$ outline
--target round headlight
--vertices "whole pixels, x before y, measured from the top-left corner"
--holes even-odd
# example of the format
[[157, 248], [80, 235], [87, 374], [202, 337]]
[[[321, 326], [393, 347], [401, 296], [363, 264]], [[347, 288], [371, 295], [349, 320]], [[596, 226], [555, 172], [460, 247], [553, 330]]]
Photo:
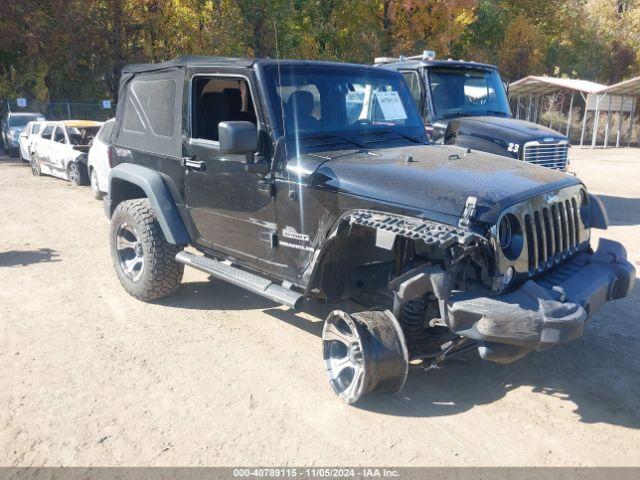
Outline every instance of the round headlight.
[[498, 226], [498, 230], [497, 235], [500, 248], [505, 256], [511, 260], [516, 260], [521, 254], [524, 243], [523, 233], [521, 224], [518, 218], [509, 212], [502, 217]]
[[579, 212], [580, 218], [585, 228], [589, 228], [591, 223], [591, 208], [588, 194], [584, 190], [580, 190], [580, 199]]

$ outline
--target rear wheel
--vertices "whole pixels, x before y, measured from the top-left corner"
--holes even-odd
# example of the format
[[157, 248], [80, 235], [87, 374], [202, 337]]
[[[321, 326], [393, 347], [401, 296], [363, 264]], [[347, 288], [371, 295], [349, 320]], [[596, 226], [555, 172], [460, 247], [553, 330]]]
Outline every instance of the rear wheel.
[[175, 257], [182, 247], [167, 243], [154, 211], [148, 199], [144, 198], [124, 201], [118, 205], [111, 219], [110, 244], [113, 263], [122, 286], [132, 296], [143, 301], [150, 301], [171, 295], [178, 289], [183, 275], [184, 265], [176, 262]]
[[90, 173], [90, 184], [92, 193], [95, 199], [99, 200], [103, 198], [104, 194], [99, 188], [98, 177], [95, 168], [91, 168]]
[[83, 164], [74, 161], [70, 162], [67, 168], [67, 172], [69, 181], [75, 186], [79, 186], [86, 185], [87, 182], [86, 177], [87, 177], [86, 168]]
[[395, 393], [403, 388], [408, 372], [408, 354], [403, 333], [397, 320], [390, 311], [368, 311], [351, 314], [335, 309], [325, 320], [322, 337], [323, 341], [323, 356], [330, 383], [337, 395], [348, 404], [355, 403], [367, 394], [378, 393]]

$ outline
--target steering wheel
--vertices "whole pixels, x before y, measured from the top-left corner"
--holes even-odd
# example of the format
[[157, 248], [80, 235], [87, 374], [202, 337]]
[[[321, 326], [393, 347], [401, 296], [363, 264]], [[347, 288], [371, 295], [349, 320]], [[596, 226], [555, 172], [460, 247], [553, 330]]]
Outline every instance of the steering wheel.
[[467, 95], [465, 95], [467, 102], [472, 105], [484, 105], [488, 102], [488, 97], [486, 96], [478, 98]]

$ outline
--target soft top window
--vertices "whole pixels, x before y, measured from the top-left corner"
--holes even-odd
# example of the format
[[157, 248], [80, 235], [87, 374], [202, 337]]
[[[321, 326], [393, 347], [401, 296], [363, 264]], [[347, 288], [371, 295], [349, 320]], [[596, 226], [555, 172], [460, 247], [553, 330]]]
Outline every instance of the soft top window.
[[184, 79], [184, 71], [176, 71], [145, 73], [123, 78], [123, 92], [119, 102], [116, 121], [117, 129], [116, 135], [109, 135], [109, 140], [113, 139], [115, 144], [145, 152], [176, 158], [180, 158], [182, 154], [182, 90], [181, 86]]

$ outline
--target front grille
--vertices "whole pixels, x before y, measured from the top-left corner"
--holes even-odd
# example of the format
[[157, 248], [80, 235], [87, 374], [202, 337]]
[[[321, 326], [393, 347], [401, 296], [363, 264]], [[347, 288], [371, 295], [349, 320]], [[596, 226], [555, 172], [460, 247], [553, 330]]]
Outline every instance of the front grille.
[[585, 240], [578, 209], [581, 196], [578, 195], [547, 204], [537, 209], [524, 214], [525, 233], [528, 255], [528, 265], [530, 274], [545, 270], [576, 252], [581, 242]]
[[523, 156], [524, 161], [549, 168], [556, 169], [564, 171], [566, 169], [568, 152], [568, 143], [565, 141], [555, 143], [549, 143], [529, 142], [524, 145]]

